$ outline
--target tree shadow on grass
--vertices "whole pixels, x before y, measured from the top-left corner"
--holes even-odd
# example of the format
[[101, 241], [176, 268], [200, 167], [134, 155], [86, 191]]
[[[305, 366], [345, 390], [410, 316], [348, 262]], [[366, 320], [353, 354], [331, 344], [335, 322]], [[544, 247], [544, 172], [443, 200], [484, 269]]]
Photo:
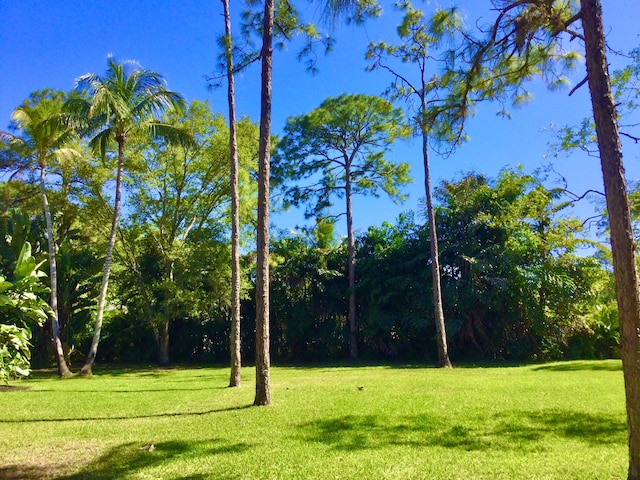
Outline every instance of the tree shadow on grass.
[[478, 450], [490, 448], [490, 444], [474, 434], [469, 428], [460, 424], [448, 425], [442, 420], [434, 416], [410, 416], [391, 419], [383, 415], [379, 416], [371, 415], [349, 415], [331, 419], [322, 419], [299, 425], [306, 440], [326, 444], [337, 450], [354, 451], [368, 449], [383, 449], [395, 445], [404, 445], [420, 447], [432, 445], [438, 445], [454, 448], [459, 447], [468, 450]]
[[13, 385], [0, 385], [0, 392], [17, 392], [28, 391], [32, 388], [29, 386], [25, 386], [19, 385], [21, 386]]
[[[115, 446], [94, 460], [86, 464], [79, 472], [69, 475], [57, 476], [58, 480], [67, 479], [71, 480], [92, 479], [116, 479], [125, 478], [139, 471], [169, 462], [179, 456], [186, 455], [216, 455], [237, 453], [249, 449], [251, 445], [244, 443], [231, 443], [222, 439], [213, 439], [205, 441], [195, 442], [170, 441], [154, 444], [152, 450], [147, 446], [142, 447], [136, 443], [128, 443]], [[194, 479], [207, 478], [206, 474], [196, 474], [191, 476], [180, 476], [175, 478], [187, 478]], [[214, 448], [208, 448], [211, 443], [218, 445]]]
[[248, 409], [253, 407], [253, 405], [237, 406], [191, 412], [176, 412], [136, 415], [118, 416], [84, 417], [48, 418], [11, 419], [0, 419], [0, 424], [5, 423], [11, 423], [16, 424], [21, 423], [58, 422], [91, 421], [98, 421], [103, 420], [108, 421], [119, 420], [145, 419], [167, 417], [182, 417], [199, 416], [211, 414], [231, 411]]
[[626, 440], [626, 423], [623, 416], [602, 414], [598, 415], [569, 411], [509, 411], [489, 419], [476, 419], [452, 423], [435, 416], [410, 416], [390, 418], [383, 415], [350, 415], [329, 419], [316, 420], [299, 425], [302, 435], [306, 440], [325, 444], [337, 450], [352, 451], [367, 449], [382, 449], [395, 445], [422, 447], [439, 447], [472, 451], [495, 449], [532, 450], [539, 451], [548, 448], [546, 440], [550, 438], [563, 438], [581, 441], [592, 446], [606, 444], [624, 444]]
[[[0, 480], [19, 479], [30, 480], [41, 479], [70, 480], [93, 479], [114, 479], [129, 478], [137, 472], [174, 461], [178, 456], [191, 456], [195, 457], [234, 454], [239, 453], [251, 448], [252, 444], [242, 443], [234, 443], [228, 440], [217, 438], [196, 442], [170, 441], [156, 443], [151, 446], [133, 442], [117, 445], [98, 455], [94, 458], [89, 458], [94, 454], [87, 452], [83, 464], [79, 464], [48, 463], [52, 459], [43, 459], [41, 464], [36, 465], [23, 462], [12, 465], [0, 466]], [[177, 474], [171, 478], [189, 479], [193, 480], [211, 478], [210, 474], [204, 472], [190, 475]]]
[[16, 464], [14, 465], [10, 465], [0, 466], [0, 480], [9, 480], [22, 479], [26, 480], [51, 478], [51, 471], [50, 467], [24, 464]]
[[548, 364], [538, 366], [533, 368], [534, 371], [556, 371], [560, 372], [579, 371], [622, 371], [622, 365], [621, 361], [606, 360], [602, 361], [595, 361], [571, 361]]
[[[42, 392], [58, 392], [82, 394], [93, 393], [106, 393], [110, 394], [114, 393], [131, 394], [141, 394], [157, 392], [188, 392], [203, 391], [226, 390], [230, 387], [214, 386], [216, 387], [192, 388], [171, 388], [139, 389], [98, 389], [94, 390], [88, 389], [63, 389], [65, 390], [41, 388], [29, 391], [33, 394], [38, 394]], [[23, 387], [27, 390], [31, 387]]]

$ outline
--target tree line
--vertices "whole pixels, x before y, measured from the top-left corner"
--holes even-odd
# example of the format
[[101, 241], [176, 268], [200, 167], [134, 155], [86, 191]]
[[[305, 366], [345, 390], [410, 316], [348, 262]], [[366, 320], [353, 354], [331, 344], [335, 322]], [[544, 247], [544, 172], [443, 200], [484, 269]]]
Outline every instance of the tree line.
[[[435, 188], [435, 214], [438, 221], [443, 305], [447, 320], [449, 350], [455, 359], [473, 361], [618, 357], [619, 333], [608, 249], [585, 237], [581, 220], [569, 216], [572, 203], [562, 186], [550, 186], [544, 172], [528, 174], [520, 168], [505, 169], [496, 179], [472, 172]], [[168, 121], [185, 122], [201, 135], [201, 146], [171, 146], [150, 140], [131, 146], [137, 160], [129, 166], [123, 188], [127, 201], [114, 250], [113, 276], [97, 358], [101, 362], [156, 362], [162, 366], [174, 362], [224, 362], [230, 357], [230, 242], [227, 125], [206, 103], [194, 102], [182, 118]], [[438, 361], [437, 337], [431, 297], [430, 238], [423, 212], [407, 211], [393, 223], [387, 222], [354, 236], [354, 262], [358, 267], [357, 280], [350, 286], [348, 254], [349, 240], [337, 237], [334, 218], [318, 216], [315, 225], [294, 232], [276, 231], [271, 239], [271, 346], [273, 359], [283, 362], [338, 361], [349, 358], [352, 332], [348, 317], [351, 292], [356, 299], [357, 340], [362, 358], [378, 361]], [[109, 173], [99, 158], [88, 159], [93, 165], [70, 182], [64, 192], [52, 185], [48, 190], [56, 239], [58, 321], [67, 365], [84, 361], [93, 336], [94, 312], [112, 209], [103, 195]], [[46, 262], [46, 225], [36, 185], [25, 178], [3, 183], [2, 272], [9, 279], [25, 241], [32, 245], [35, 258]], [[241, 261], [242, 357], [254, 361], [253, 336], [255, 321], [255, 253], [250, 246], [255, 215], [255, 191], [256, 125], [245, 119], [240, 122], [241, 194], [244, 245]], [[49, 329], [34, 329], [34, 364], [46, 367], [54, 358]], [[583, 255], [586, 245], [595, 245], [595, 254]]]

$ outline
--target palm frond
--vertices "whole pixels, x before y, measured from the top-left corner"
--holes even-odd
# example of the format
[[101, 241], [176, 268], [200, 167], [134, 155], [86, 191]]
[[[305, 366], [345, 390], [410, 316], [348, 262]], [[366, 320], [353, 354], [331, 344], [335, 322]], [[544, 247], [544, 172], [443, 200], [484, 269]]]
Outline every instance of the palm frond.
[[196, 145], [195, 139], [192, 133], [184, 129], [159, 121], [152, 120], [142, 123], [141, 125], [152, 138], [162, 140], [174, 145], [179, 145], [185, 147], [192, 147]]
[[159, 117], [164, 111], [172, 109], [182, 113], [186, 109], [186, 102], [183, 96], [177, 93], [163, 89], [153, 92], [149, 95], [144, 96], [141, 101], [135, 106], [134, 113], [135, 117], [143, 118], [150, 116]]
[[90, 148], [95, 152], [93, 153], [99, 154], [103, 160], [106, 160], [106, 152], [109, 144], [115, 141], [115, 131], [111, 128], [105, 128], [99, 132], [90, 140], [89, 144]]
[[59, 162], [71, 161], [82, 158], [81, 152], [74, 148], [68, 147], [66, 148], [60, 148], [53, 151], [52, 154]]

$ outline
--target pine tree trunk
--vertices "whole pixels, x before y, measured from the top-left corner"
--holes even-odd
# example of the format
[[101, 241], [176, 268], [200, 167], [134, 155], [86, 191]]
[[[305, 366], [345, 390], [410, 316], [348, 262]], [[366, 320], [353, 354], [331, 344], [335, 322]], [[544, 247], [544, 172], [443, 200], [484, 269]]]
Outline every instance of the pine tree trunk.
[[448, 353], [448, 349], [442, 300], [441, 285], [439, 262], [439, 252], [436, 225], [432, 199], [428, 145], [427, 134], [423, 130], [422, 134], [423, 152], [423, 156], [425, 179], [425, 190], [428, 220], [430, 247], [432, 280], [433, 288], [432, 286], [434, 309], [434, 315], [436, 330], [439, 367], [452, 368]]
[[169, 365], [169, 322], [167, 319], [163, 319], [162, 323], [159, 325], [156, 337], [157, 345], [157, 350], [158, 354], [157, 359], [159, 366], [165, 367]]
[[262, 69], [261, 104], [259, 159], [258, 192], [257, 260], [256, 293], [256, 390], [254, 405], [263, 406], [271, 404], [270, 380], [269, 326], [269, 207], [271, 128], [273, 28], [274, 14], [274, 0], [265, 0], [265, 5], [263, 23], [263, 42], [261, 55]]
[[348, 316], [350, 343], [350, 348], [349, 353], [352, 360], [358, 359], [359, 354], [358, 349], [357, 327], [356, 306], [355, 279], [355, 242], [353, 230], [352, 195], [351, 188], [349, 163], [347, 163], [345, 174], [346, 221], [347, 225], [348, 245], [348, 274], [349, 296], [349, 307]]
[[239, 252], [240, 247], [239, 232], [240, 227], [239, 222], [238, 163], [235, 103], [235, 93], [234, 68], [232, 50], [231, 22], [229, 6], [229, 0], [221, 0], [223, 4], [225, 23], [227, 73], [228, 89], [229, 128], [230, 164], [230, 182], [232, 225], [231, 241], [232, 259], [231, 325], [230, 340], [230, 387], [241, 387], [241, 351], [240, 332], [241, 320], [240, 301], [241, 273], [240, 269]]
[[119, 219], [120, 211], [122, 178], [123, 174], [124, 154], [124, 141], [119, 139], [118, 142], [118, 152], [116, 184], [114, 207], [111, 229], [107, 249], [100, 292], [98, 302], [96, 320], [94, 327], [94, 332], [90, 349], [84, 364], [79, 374], [84, 376], [88, 376], [92, 375], [92, 368], [95, 360], [100, 339], [101, 329], [102, 325], [111, 266]]
[[50, 304], [52, 312], [51, 319], [51, 324], [54, 348], [59, 376], [63, 378], [73, 375], [66, 362], [64, 352], [63, 344], [61, 338], [58, 316], [57, 279], [57, 265], [56, 261], [52, 219], [45, 187], [45, 167], [41, 163], [40, 174], [40, 190], [46, 224], [48, 247], [50, 277], [51, 299]]
[[599, 0], [581, 0], [588, 80], [602, 168], [610, 230], [610, 235], [621, 335], [620, 343], [625, 385], [628, 431], [629, 464], [628, 480], [640, 479], [640, 338], [640, 290], [635, 253], [636, 247], [633, 234], [627, 190], [614, 100], [612, 96], [607, 63], [601, 4]]

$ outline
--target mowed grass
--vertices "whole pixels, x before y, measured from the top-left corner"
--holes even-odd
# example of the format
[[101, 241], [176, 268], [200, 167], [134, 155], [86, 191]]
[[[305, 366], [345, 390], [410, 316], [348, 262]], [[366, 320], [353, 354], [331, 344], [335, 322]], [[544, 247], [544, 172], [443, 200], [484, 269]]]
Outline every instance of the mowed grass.
[[272, 407], [253, 407], [254, 381], [252, 368], [244, 368], [242, 388], [229, 389], [227, 368], [128, 369], [98, 371], [96, 377], [59, 380], [51, 374], [36, 373], [31, 380], [13, 384], [27, 389], [3, 389], [0, 393], [0, 478], [147, 479], [594, 479], [626, 479], [627, 455], [624, 394], [621, 364], [617, 361], [597, 361], [496, 368], [458, 367], [452, 370], [407, 366], [382, 366], [311, 368], [278, 367], [272, 368]]

